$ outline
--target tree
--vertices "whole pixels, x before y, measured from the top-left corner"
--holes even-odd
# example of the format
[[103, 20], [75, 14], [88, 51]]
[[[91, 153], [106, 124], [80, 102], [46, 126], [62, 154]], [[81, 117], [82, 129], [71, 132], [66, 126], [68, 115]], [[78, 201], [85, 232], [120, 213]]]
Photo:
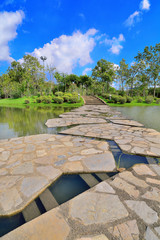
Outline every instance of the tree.
[[120, 66], [118, 70], [117, 71], [117, 77], [120, 81], [121, 85], [121, 89], [123, 93], [124, 91], [124, 86], [128, 79], [129, 75], [129, 73], [128, 64], [126, 64], [126, 60], [123, 58], [120, 62]]
[[93, 79], [87, 75], [81, 75], [80, 78], [80, 84], [82, 85], [82, 89], [84, 86], [86, 88], [91, 86], [93, 82]]
[[114, 64], [110, 62], [105, 60], [106, 59], [102, 59], [98, 61], [96, 66], [95, 67], [92, 71], [92, 75], [93, 79], [97, 81], [102, 83], [103, 85], [107, 87], [107, 92], [109, 91], [109, 87], [112, 82], [114, 81], [115, 75], [115, 71]]
[[11, 89], [10, 85], [11, 83], [11, 79], [8, 74], [3, 74], [1, 78], [1, 82], [2, 80], [1, 85], [1, 90], [2, 88], [1, 92], [2, 90], [1, 95], [5, 94], [4, 95], [6, 99], [7, 98], [10, 97]]
[[148, 70], [146, 69], [146, 65], [144, 61], [142, 60], [138, 62], [137, 67], [137, 86], [141, 91], [142, 92], [144, 97], [146, 97], [147, 94], [148, 96], [148, 87], [150, 83], [149, 75], [148, 74]]
[[137, 80], [138, 71], [139, 65], [138, 63], [134, 62], [128, 70], [128, 78], [126, 82], [126, 83], [129, 87], [129, 92], [131, 92], [131, 96], [133, 97], [133, 90], [135, 86], [135, 84]]
[[154, 93], [153, 94], [155, 98], [156, 93], [156, 89], [159, 82], [160, 70], [160, 43], [158, 44], [156, 44], [153, 48], [152, 46], [148, 47], [148, 46], [144, 48], [144, 50], [141, 54], [140, 51], [136, 57], [135, 57], [138, 62], [143, 61], [144, 61], [145, 67], [146, 67], [146, 71], [151, 81], [151, 83], [154, 89]]
[[23, 60], [22, 66], [25, 70], [24, 80], [26, 85], [26, 93], [29, 94], [37, 94], [37, 92], [41, 91], [42, 93], [42, 89], [39, 87], [44, 83], [45, 79], [45, 74], [43, 71], [43, 67], [40, 63], [37, 58], [30, 55], [24, 55]]

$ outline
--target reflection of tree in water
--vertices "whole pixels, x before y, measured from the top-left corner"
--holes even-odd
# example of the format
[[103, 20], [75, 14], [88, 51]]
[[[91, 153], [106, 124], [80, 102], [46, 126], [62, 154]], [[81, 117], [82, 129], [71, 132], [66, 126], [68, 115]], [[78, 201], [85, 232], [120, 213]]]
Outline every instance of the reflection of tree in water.
[[24, 108], [16, 108], [0, 107], [0, 124], [3, 123], [8, 123], [10, 129], [12, 129], [19, 135], [17, 136], [22, 136], [36, 134], [52, 132], [45, 126], [45, 122], [49, 119], [58, 117], [61, 114], [63, 113], [71, 110], [71, 108], [57, 107], [28, 107]]

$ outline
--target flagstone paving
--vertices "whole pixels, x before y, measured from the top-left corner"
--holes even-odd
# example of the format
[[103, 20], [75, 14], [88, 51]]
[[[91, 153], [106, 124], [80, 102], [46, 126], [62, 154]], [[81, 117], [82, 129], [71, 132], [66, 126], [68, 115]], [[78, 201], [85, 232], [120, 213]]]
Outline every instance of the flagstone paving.
[[81, 125], [65, 130], [60, 133], [64, 134], [75, 135], [79, 135], [87, 137], [92, 137], [106, 139], [115, 141], [121, 149], [123, 151], [127, 153], [134, 154], [138, 154], [147, 156], [160, 157], [160, 132], [157, 132], [156, 130], [138, 127], [136, 127], [121, 125], [110, 123], [107, 123], [103, 124], [93, 124]]
[[[58, 124], [84, 124], [63, 131], [64, 135], [53, 135], [45, 134], [23, 137], [0, 141], [0, 215], [9, 215], [21, 210], [41, 193], [53, 182], [64, 173], [114, 172], [116, 169], [114, 158], [107, 142], [88, 138], [86, 137], [93, 137], [114, 140], [124, 152], [143, 155], [160, 157], [160, 133], [152, 129], [143, 128], [138, 122], [127, 120], [118, 112], [113, 111], [110, 107], [103, 105], [91, 106], [87, 105], [64, 114], [60, 115], [61, 119], [54, 122], [49, 122], [47, 125], [52, 127]], [[160, 239], [160, 166], [152, 164], [149, 165], [139, 164], [104, 181], [94, 187], [63, 204], [34, 219], [2, 237], [1, 240], [49, 240], [51, 239], [62, 240], [155, 240]], [[92, 123], [90, 125], [89, 118]]]
[[[138, 175], [135, 167], [131, 168], [130, 171], [125, 171], [111, 178], [100, 183], [94, 187], [63, 204], [55, 208], [28, 223], [27, 223], [2, 237], [2, 240], [38, 240], [49, 239], [68, 240], [143, 240], [155, 240], [160, 239], [160, 212], [159, 201], [153, 197], [151, 201], [146, 198], [142, 197], [149, 192], [154, 195], [154, 183], [146, 181], [149, 177], [154, 180], [160, 180], [160, 177], [154, 169], [154, 165], [148, 165], [146, 169], [143, 164], [135, 166], [138, 166], [145, 171]], [[121, 185], [116, 185], [117, 180], [123, 180], [123, 186], [127, 186], [128, 183], [131, 186], [129, 195], [126, 191], [125, 187], [118, 187]], [[160, 184], [157, 184], [157, 189], [160, 189]], [[132, 181], [136, 178], [136, 182]], [[136, 190], [139, 194], [135, 194]], [[140, 184], [137, 184], [139, 180]], [[152, 172], [152, 177], [150, 174]]]
[[126, 119], [125, 117], [121, 115], [121, 113], [110, 108], [109, 106], [105, 105], [86, 105], [76, 109], [72, 110], [71, 112], [67, 112], [63, 114], [59, 115], [59, 117], [64, 118], [79, 118], [83, 117], [96, 118], [103, 118], [108, 120], [109, 119]]
[[106, 121], [104, 119], [98, 118], [81, 117], [78, 118], [74, 117], [71, 118], [69, 117], [65, 118], [57, 118], [46, 120], [48, 121], [44, 124], [48, 127], [56, 127], [67, 126], [80, 124], [97, 123], [106, 123]]
[[136, 121], [130, 120], [110, 120], [111, 122], [116, 124], [125, 125], [139, 127], [145, 126], [144, 125]]
[[21, 209], [39, 194], [49, 185], [64, 173], [99, 172], [113, 172], [116, 168], [115, 161], [111, 151], [109, 150], [109, 146], [107, 142], [78, 137], [59, 135], [41, 134], [43, 135], [37, 135], [24, 137], [1, 141], [0, 144], [1, 151], [0, 156], [0, 160], [2, 167], [0, 174], [0, 215], [10, 214]]

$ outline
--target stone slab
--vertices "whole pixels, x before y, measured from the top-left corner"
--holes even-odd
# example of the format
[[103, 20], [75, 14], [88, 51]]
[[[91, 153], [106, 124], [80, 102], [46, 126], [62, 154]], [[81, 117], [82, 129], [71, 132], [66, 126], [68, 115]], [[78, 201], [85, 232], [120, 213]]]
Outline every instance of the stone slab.
[[147, 229], [145, 235], [145, 240], [159, 240], [159, 239], [153, 232], [150, 227], [147, 227]]
[[111, 152], [106, 152], [108, 153], [98, 154], [95, 156], [87, 157], [81, 161], [83, 162], [83, 163], [89, 170], [94, 172], [95, 171], [102, 171], [100, 172], [107, 171], [113, 171], [116, 167], [114, 158]]
[[19, 228], [18, 228], [2, 237], [1, 239], [4, 240], [45, 240], [43, 239], [49, 240], [53, 240], [53, 238], [57, 240], [66, 240], [68, 235], [70, 231], [70, 228], [68, 224], [63, 217], [56, 208], [44, 214], [40, 217], [33, 220], [22, 226], [21, 227], [19, 231]]
[[34, 196], [35, 193], [40, 191], [44, 186], [48, 184], [48, 182], [46, 178], [42, 177], [38, 177], [40, 176], [36, 177], [30, 177], [24, 178], [23, 182], [22, 180], [21, 188], [21, 192], [25, 195], [23, 196], [29, 197]]
[[104, 224], [109, 222], [113, 222], [117, 220], [122, 219], [128, 216], [128, 213], [126, 209], [119, 199], [118, 196], [114, 195], [104, 195], [101, 193], [92, 193], [88, 192], [84, 195], [80, 195], [76, 198], [70, 201], [70, 216], [85, 225], [96, 224]]
[[157, 222], [158, 220], [158, 216], [156, 212], [145, 203], [147, 202], [141, 201], [136, 201], [130, 200], [126, 200], [125, 202], [129, 208], [135, 212], [139, 217], [141, 219], [147, 224], [153, 224]]

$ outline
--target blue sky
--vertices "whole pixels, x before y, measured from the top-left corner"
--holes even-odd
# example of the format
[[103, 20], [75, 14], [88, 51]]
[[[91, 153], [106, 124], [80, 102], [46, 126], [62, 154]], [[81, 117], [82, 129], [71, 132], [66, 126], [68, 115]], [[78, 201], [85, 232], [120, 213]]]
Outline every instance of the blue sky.
[[0, 0], [0, 74], [4, 73], [12, 60], [21, 60], [24, 54], [29, 53], [38, 58], [44, 54], [47, 58], [46, 64], [56, 67], [59, 72], [74, 73], [79, 75], [83, 73], [91, 74], [91, 70], [99, 59], [103, 58], [118, 65], [122, 58], [126, 59], [127, 63], [131, 64], [138, 51], [143, 51], [144, 47], [156, 44], [160, 42], [160, 0], [111, 0], [59, 0]]

